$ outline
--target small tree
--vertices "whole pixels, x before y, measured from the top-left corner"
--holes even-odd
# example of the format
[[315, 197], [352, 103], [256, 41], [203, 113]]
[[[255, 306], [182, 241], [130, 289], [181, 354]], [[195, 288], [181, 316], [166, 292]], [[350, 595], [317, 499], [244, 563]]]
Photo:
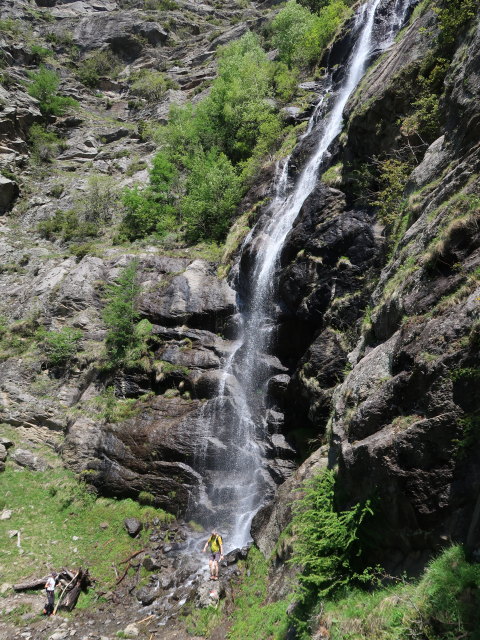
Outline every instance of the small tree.
[[125, 361], [129, 352], [138, 346], [139, 337], [138, 322], [140, 317], [137, 308], [137, 300], [140, 290], [137, 276], [138, 260], [132, 260], [122, 271], [116, 283], [107, 286], [107, 303], [104, 309], [103, 317], [108, 329], [106, 341], [107, 352], [110, 362], [114, 365], [119, 365]]
[[38, 71], [28, 72], [31, 82], [28, 88], [28, 93], [39, 101], [40, 109], [43, 115], [63, 115], [68, 109], [78, 105], [77, 101], [72, 98], [58, 95], [58, 91], [60, 84], [60, 77], [57, 72], [42, 65]]
[[294, 552], [291, 562], [302, 567], [300, 582], [305, 589], [306, 596], [325, 596], [333, 593], [352, 582], [364, 579], [369, 574], [359, 573], [359, 560], [362, 550], [359, 537], [359, 530], [365, 518], [373, 513], [368, 500], [364, 505], [358, 504], [348, 511], [338, 512], [334, 505], [334, 493], [335, 477], [332, 471], [326, 470], [305, 484], [303, 497], [295, 503], [292, 530], [294, 534]]

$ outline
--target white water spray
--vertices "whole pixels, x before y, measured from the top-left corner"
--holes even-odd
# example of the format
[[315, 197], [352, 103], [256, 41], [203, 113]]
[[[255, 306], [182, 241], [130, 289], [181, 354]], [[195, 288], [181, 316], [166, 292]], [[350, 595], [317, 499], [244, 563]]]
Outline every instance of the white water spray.
[[[411, 0], [396, 0], [389, 21], [388, 35], [380, 42], [373, 43], [375, 12], [383, 0], [370, 0], [357, 11], [354, 30], [358, 35], [348, 62], [343, 84], [331, 103], [331, 111], [318, 123], [319, 117], [328, 101], [329, 87], [320, 99], [310, 120], [305, 136], [321, 127], [315, 149], [289, 193], [288, 188], [288, 159], [278, 171], [273, 198], [268, 210], [269, 220], [261, 229], [259, 223], [246, 238], [244, 245], [261, 242], [261, 249], [257, 250], [252, 275], [251, 289], [242, 316], [241, 336], [226, 362], [216, 398], [208, 402], [202, 411], [203, 446], [197, 468], [205, 479], [204, 499], [192, 510], [207, 526], [214, 525], [225, 533], [227, 549], [244, 546], [250, 539], [250, 529], [252, 518], [273, 488], [273, 482], [265, 468], [263, 444], [267, 439], [265, 414], [266, 382], [271, 373], [271, 363], [266, 355], [273, 323], [275, 276], [282, 247], [304, 202], [314, 189], [321, 169], [328, 157], [328, 149], [341, 131], [344, 108], [350, 96], [362, 78], [373, 49], [380, 50], [389, 46], [395, 33], [403, 22]], [[228, 380], [235, 382], [229, 390]]]

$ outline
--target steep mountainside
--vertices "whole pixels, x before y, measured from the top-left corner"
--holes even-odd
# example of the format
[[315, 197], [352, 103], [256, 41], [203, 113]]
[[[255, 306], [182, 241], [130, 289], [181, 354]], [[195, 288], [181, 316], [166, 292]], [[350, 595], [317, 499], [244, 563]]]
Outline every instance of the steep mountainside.
[[[330, 497], [336, 513], [367, 504], [358, 572], [379, 564], [390, 582], [420, 576], [430, 560], [451, 544], [462, 544], [469, 560], [480, 556], [479, 361], [480, 329], [480, 24], [477, 1], [378, 2], [371, 30], [384, 48], [369, 50], [367, 71], [345, 104], [341, 135], [335, 136], [316, 173], [317, 180], [281, 246], [269, 291], [271, 307], [257, 370], [245, 395], [256, 426], [251, 446], [264, 465], [242, 481], [256, 488], [251, 534], [258, 550], [233, 550], [230, 542], [221, 582], [213, 591], [203, 578], [199, 554], [205, 536], [201, 526], [216, 522], [228, 532], [239, 491], [215, 483], [236, 478], [235, 462], [251, 443], [231, 441], [249, 370], [236, 353], [253, 347], [243, 338], [260, 257], [266, 248], [273, 203], [293, 190], [316, 147], [355, 50], [362, 9], [329, 3], [342, 17], [315, 61], [285, 64], [282, 42], [271, 35], [276, 2], [207, 2], [111, 0], [5, 0], [0, 21], [0, 315], [0, 465], [9, 487], [3, 502], [6, 548], [0, 559], [0, 592], [6, 597], [0, 637], [38, 639], [138, 637], [239, 639], [334, 638], [475, 638], [471, 618], [455, 621], [463, 636], [452, 636], [454, 623], [433, 611], [414, 617], [429, 599], [387, 594], [379, 609], [407, 601], [401, 627], [375, 627], [366, 613], [333, 613], [318, 580], [306, 614], [296, 584], [309, 570], [296, 545], [302, 533], [291, 524], [302, 483], [335, 472]], [[266, 39], [269, 92], [262, 127], [250, 113], [246, 130], [260, 129], [268, 140], [257, 154], [235, 139], [223, 173], [237, 188], [228, 237], [202, 235], [197, 229], [212, 223], [206, 212], [189, 242], [189, 179], [197, 170], [191, 156], [174, 166], [156, 154], [165, 143], [164, 126], [175, 118], [175, 105], [203, 104], [217, 75], [217, 52], [251, 30]], [[108, 564], [96, 586], [101, 608], [79, 613], [73, 622], [35, 619], [27, 609], [42, 602], [13, 594], [10, 583], [76, 558], [88, 564], [88, 546], [75, 556], [67, 523], [72, 515], [87, 519], [89, 508], [101, 539], [92, 543], [95, 559], [104, 547]], [[68, 542], [64, 557], [51, 550], [63, 533], [47, 531], [48, 548], [42, 550], [23, 518], [30, 506], [17, 501], [15, 478], [31, 491], [39, 478], [61, 511]], [[160, 228], [140, 236], [124, 230], [129, 205], [142, 225], [149, 216], [135, 198], [148, 183], [161, 211], [181, 210], [181, 231]], [[122, 515], [143, 518], [144, 532], [114, 552], [110, 541], [123, 540]], [[478, 575], [454, 592], [460, 607], [478, 608]], [[197, 116], [186, 110], [168, 144], [186, 140]], [[72, 491], [70, 471], [82, 482], [82, 498], [62, 501], [48, 475], [59, 479], [60, 493]], [[230, 103], [221, 114], [227, 123], [240, 117]], [[144, 618], [152, 624], [128, 630], [127, 623]], [[202, 150], [203, 167], [219, 158]], [[229, 94], [228, 77], [213, 97]], [[44, 72], [43, 90], [31, 89]], [[206, 141], [192, 143], [192, 158]], [[127, 557], [124, 577], [117, 569]], [[112, 521], [100, 522], [105, 508]], [[168, 179], [176, 188], [166, 196]]]

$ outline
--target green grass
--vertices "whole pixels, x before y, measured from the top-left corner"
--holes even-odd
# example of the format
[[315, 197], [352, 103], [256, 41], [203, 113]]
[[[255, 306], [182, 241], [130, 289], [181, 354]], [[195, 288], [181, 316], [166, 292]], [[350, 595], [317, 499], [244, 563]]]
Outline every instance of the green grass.
[[323, 601], [322, 622], [330, 631], [330, 640], [412, 640], [419, 638], [431, 640], [479, 640], [479, 620], [478, 591], [480, 587], [480, 565], [467, 562], [462, 546], [456, 545], [445, 550], [428, 565], [422, 578], [416, 582], [400, 581], [395, 585], [369, 593], [358, 590], [351, 591], [339, 599]]
[[268, 562], [257, 548], [252, 547], [249, 552], [248, 558], [243, 579], [235, 598], [235, 609], [231, 617], [232, 626], [227, 636], [229, 640], [282, 640], [285, 636], [289, 622], [286, 611], [290, 602], [289, 598], [275, 602], [267, 602], [268, 588]]
[[[87, 492], [86, 486], [78, 482], [72, 473], [62, 468], [45, 472], [19, 471], [9, 465], [1, 476], [2, 494], [0, 507], [14, 510], [11, 519], [0, 521], [0, 538], [3, 542], [0, 548], [0, 564], [2, 568], [2, 582], [14, 583], [33, 575], [43, 575], [50, 569], [88, 567], [98, 586], [111, 589], [115, 581], [115, 574], [112, 564], [117, 564], [131, 553], [143, 547], [143, 539], [131, 539], [124, 529], [123, 522], [126, 517], [136, 517], [145, 522], [157, 518], [168, 521], [172, 516], [151, 507], [144, 507], [132, 500], [117, 500], [98, 498]], [[21, 550], [16, 545], [16, 538], [9, 538], [8, 530], [21, 530]], [[82, 598], [78, 606], [87, 606], [92, 597], [92, 592]], [[102, 522], [108, 522], [108, 529], [99, 528]], [[141, 534], [146, 537], [146, 531]]]

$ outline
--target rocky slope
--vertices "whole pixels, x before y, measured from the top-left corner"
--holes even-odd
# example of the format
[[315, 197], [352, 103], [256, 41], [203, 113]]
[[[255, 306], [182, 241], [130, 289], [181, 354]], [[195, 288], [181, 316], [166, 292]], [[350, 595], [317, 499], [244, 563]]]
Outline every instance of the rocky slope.
[[[376, 503], [371, 559], [395, 573], [418, 573], [432, 554], [450, 541], [466, 542], [471, 552], [478, 552], [478, 419], [480, 255], [479, 214], [479, 77], [480, 23], [472, 19], [449, 44], [444, 44], [438, 16], [426, 1], [415, 12], [393, 46], [379, 57], [346, 107], [344, 131], [332, 148], [331, 168], [307, 199], [282, 251], [278, 293], [280, 316], [273, 353], [278, 370], [271, 386], [270, 419], [276, 424], [268, 452], [271, 476], [279, 486], [275, 500], [258, 513], [252, 531], [257, 546], [268, 556], [275, 550], [277, 563], [272, 571], [272, 599], [283, 597], [289, 588], [288, 542], [276, 543], [291, 519], [291, 503], [301, 482], [327, 466], [338, 469], [338, 506], [342, 509], [369, 498]], [[146, 10], [133, 1], [6, 2], [1, 15], [7, 21], [1, 37], [5, 78], [0, 89], [0, 206], [4, 212], [0, 234], [2, 314], [1, 421], [29, 436], [32, 450], [39, 441], [61, 454], [63, 462], [108, 496], [131, 497], [150, 493], [155, 504], [182, 516], [203, 483], [193, 464], [199, 436], [195, 429], [205, 401], [216, 393], [221, 365], [231, 352], [237, 325], [236, 291], [217, 273], [218, 258], [205, 247], [172, 251], [152, 246], [118, 247], [109, 235], [75, 249], [38, 233], [36, 225], [74, 207], [84, 212], [97, 204], [92, 176], [107, 194], [102, 203], [112, 224], [118, 219], [118, 189], [147, 179], [147, 167], [157, 146], [145, 133], [145, 122], [165, 122], [170, 104], [200, 99], [215, 73], [214, 50], [266, 20], [264, 4], [183, 3]], [[138, 259], [140, 314], [152, 324], [152, 353], [148, 366], [133, 366], [113, 373], [101, 365], [106, 329], [102, 319], [106, 288], [133, 257]], [[61, 141], [50, 164], [32, 163], [27, 130], [42, 118], [37, 103], [25, 90], [28, 69], [37, 65], [35, 45], [50, 46], [61, 65], [62, 93], [81, 102], [76, 113], [51, 122]], [[67, 325], [82, 331], [77, 352], [67, 367], [52, 367], [37, 338], [39, 328], [58, 330]], [[119, 59], [117, 78], [102, 78], [97, 91], [87, 89], [77, 78], [82, 62], [97, 49], [112, 51]], [[171, 85], [154, 104], [135, 94], [130, 79], [137, 70], [163, 69]], [[131, 415], [105, 414], [105, 399], [111, 386], [119, 402], [139, 398]], [[245, 200], [249, 206], [269, 195], [271, 171], [266, 170]], [[44, 468], [42, 459], [20, 454], [18, 444], [8, 458], [34, 469]], [[293, 153], [299, 167], [316, 139], [310, 135]], [[342, 61], [349, 31], [330, 50], [331, 59]], [[158, 615], [170, 584], [154, 593]], [[178, 587], [195, 573], [191, 566], [175, 583]], [[247, 252], [239, 266], [248, 274]]]

